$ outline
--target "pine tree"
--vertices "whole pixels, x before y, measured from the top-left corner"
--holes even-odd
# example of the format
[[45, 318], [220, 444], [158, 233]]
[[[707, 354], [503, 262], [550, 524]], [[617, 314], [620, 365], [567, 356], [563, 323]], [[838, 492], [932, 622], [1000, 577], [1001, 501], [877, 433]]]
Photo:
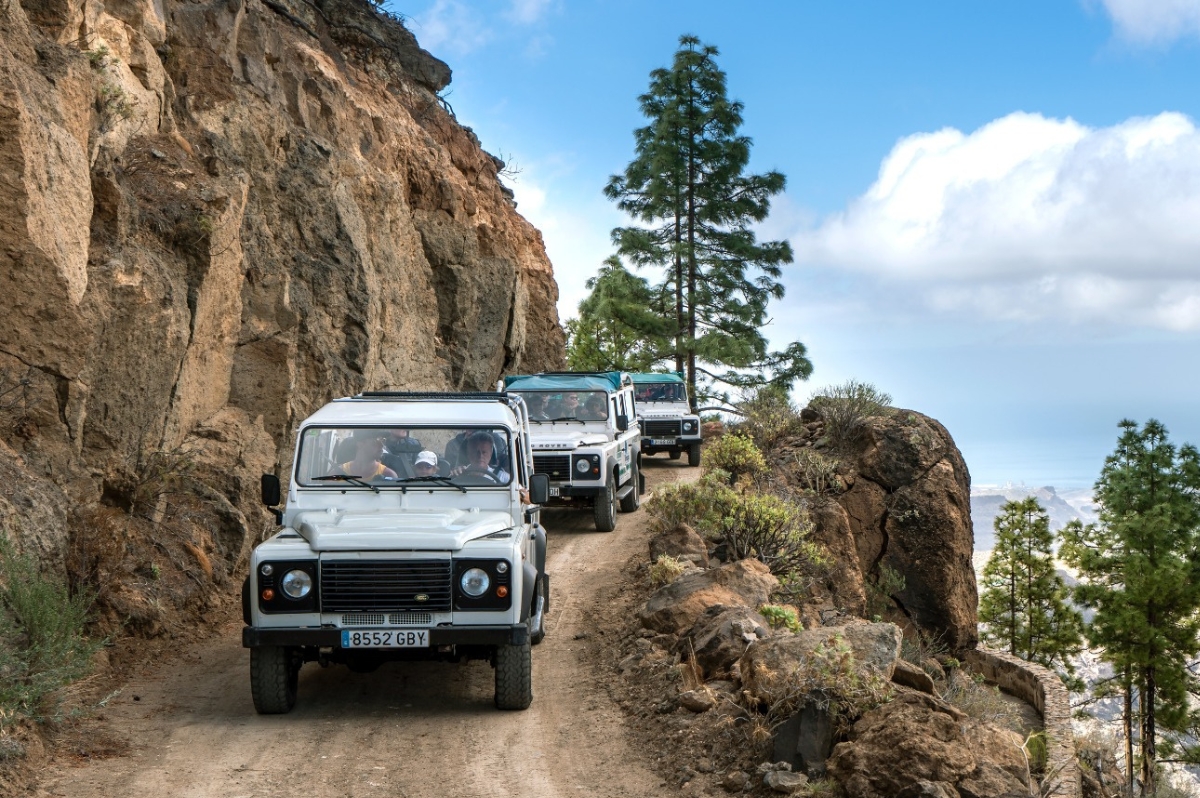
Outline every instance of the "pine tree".
[[[716, 66], [717, 49], [691, 36], [682, 36], [671, 68], [652, 71], [649, 91], [638, 99], [649, 124], [635, 132], [635, 157], [623, 174], [611, 177], [604, 193], [643, 226], [618, 227], [612, 234], [619, 252], [637, 266], [662, 267], [664, 275], [658, 293], [673, 298], [671, 320], [676, 370], [685, 371], [694, 408], [700, 399], [729, 399], [714, 386], [721, 384], [750, 390], [769, 382], [789, 387], [796, 379], [806, 379], [813, 369], [802, 344], [794, 342], [781, 352], [769, 352], [761, 329], [767, 322], [768, 301], [782, 298], [781, 265], [792, 261], [792, 251], [787, 241], [758, 242], [750, 226], [768, 217], [770, 198], [785, 189], [786, 177], [775, 170], [761, 175], [746, 174], [752, 140], [740, 134], [743, 104], [727, 99], [725, 73]], [[698, 373], [704, 381], [698, 392]]]
[[[1143, 795], [1154, 794], [1160, 729], [1183, 730], [1195, 719], [1189, 714], [1188, 693], [1200, 686], [1187, 666], [1200, 647], [1200, 453], [1188, 444], [1176, 449], [1168, 440], [1166, 427], [1152, 419], [1140, 430], [1134, 422], [1125, 419], [1115, 452], [1107, 458], [1094, 494], [1101, 507], [1098, 524], [1067, 529], [1063, 554], [1079, 570], [1084, 580], [1076, 589], [1077, 601], [1096, 610], [1086, 632], [1090, 643], [1102, 651], [1117, 673], [1127, 673], [1128, 695], [1136, 691], [1139, 701], [1141, 777]], [[1127, 701], [1127, 715], [1132, 715], [1131, 701]]]
[[670, 352], [670, 326], [662, 314], [663, 301], [658, 300], [646, 280], [628, 272], [614, 255], [607, 259], [597, 275], [587, 281], [586, 286], [592, 293], [579, 304], [579, 316], [567, 322], [567, 363], [571, 369], [581, 371], [648, 371]]
[[1048, 514], [1033, 496], [1023, 500], [1006, 502], [995, 522], [996, 544], [984, 569], [979, 619], [986, 626], [983, 632], [986, 641], [1024, 659], [1073, 675], [1075, 669], [1068, 658], [1082, 650], [1082, 616], [1067, 603], [1068, 590], [1055, 568], [1052, 536]]

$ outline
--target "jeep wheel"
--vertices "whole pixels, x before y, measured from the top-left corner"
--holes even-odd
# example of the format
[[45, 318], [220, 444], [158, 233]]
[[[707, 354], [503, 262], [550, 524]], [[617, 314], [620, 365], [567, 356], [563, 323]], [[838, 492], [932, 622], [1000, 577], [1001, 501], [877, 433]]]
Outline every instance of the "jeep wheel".
[[639, 471], [639, 459], [635, 458], [631, 468], [630, 481], [631, 490], [620, 501], [620, 511], [627, 513], [636, 511], [640, 506], [640, 493], [641, 483]]
[[688, 451], [688, 465], [691, 467], [696, 467], [700, 465], [701, 461], [701, 444], [698, 442], [690, 444]]
[[530, 643], [527, 638], [522, 645], [502, 645], [497, 647], [495, 659], [495, 689], [494, 700], [496, 708], [504, 710], [523, 710], [529, 707], [532, 701], [532, 672]]
[[615, 529], [616, 521], [616, 478], [614, 474], [609, 476], [603, 493], [595, 497], [594, 506], [594, 517], [595, 527], [598, 531], [607, 532]]
[[260, 714], [284, 714], [290, 712], [295, 704], [297, 696], [298, 674], [302, 663], [291, 648], [280, 646], [259, 646], [250, 649], [250, 666], [252, 697], [256, 711]]

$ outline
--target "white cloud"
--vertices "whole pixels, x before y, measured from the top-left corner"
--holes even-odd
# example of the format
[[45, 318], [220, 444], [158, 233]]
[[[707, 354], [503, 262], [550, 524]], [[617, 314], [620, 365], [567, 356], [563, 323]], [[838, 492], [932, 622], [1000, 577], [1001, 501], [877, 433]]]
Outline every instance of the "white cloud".
[[1074, 122], [1015, 112], [969, 134], [951, 129], [911, 136], [898, 142], [883, 162], [876, 182], [844, 211], [793, 237], [798, 262], [829, 265], [907, 282], [936, 310], [1015, 320], [1055, 318], [1078, 322], [1095, 320], [1179, 330], [1200, 330], [1200, 133], [1188, 117], [1172, 113], [1133, 119], [1109, 128], [1092, 129]]
[[555, 0], [512, 0], [509, 16], [517, 23], [527, 25], [539, 22], [556, 4]]
[[1118, 35], [1139, 44], [1167, 44], [1184, 36], [1200, 36], [1200, 0], [1099, 0], [1111, 17]]
[[416, 24], [416, 34], [422, 47], [431, 52], [446, 52], [463, 55], [485, 45], [493, 38], [494, 34], [482, 13], [467, 6], [458, 0], [437, 0], [428, 11], [414, 17]]

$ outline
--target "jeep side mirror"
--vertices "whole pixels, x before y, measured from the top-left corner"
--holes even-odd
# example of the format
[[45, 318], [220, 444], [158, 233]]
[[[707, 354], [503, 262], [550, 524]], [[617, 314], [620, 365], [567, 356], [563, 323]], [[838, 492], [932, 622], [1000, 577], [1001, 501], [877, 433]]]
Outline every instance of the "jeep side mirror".
[[616, 418], [617, 429], [622, 432], [626, 431], [629, 427], [629, 417], [625, 414], [619, 414]]
[[261, 494], [264, 505], [271, 507], [275, 507], [280, 503], [281, 493], [281, 487], [279, 479], [275, 474], [263, 474], [261, 478]]
[[530, 503], [539, 505], [547, 502], [549, 498], [549, 488], [550, 484], [549, 475], [545, 474], [534, 474], [530, 477], [529, 484]]

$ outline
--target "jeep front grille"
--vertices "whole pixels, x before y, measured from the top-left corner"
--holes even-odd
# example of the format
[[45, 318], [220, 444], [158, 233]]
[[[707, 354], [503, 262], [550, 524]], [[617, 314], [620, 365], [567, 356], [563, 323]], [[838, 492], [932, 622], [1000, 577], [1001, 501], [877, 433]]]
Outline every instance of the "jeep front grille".
[[324, 561], [321, 568], [320, 594], [323, 613], [338, 613], [446, 612], [452, 609], [452, 562], [447, 560], [365, 561]]
[[427, 612], [404, 612], [387, 615], [379, 613], [346, 614], [342, 616], [341, 623], [342, 627], [361, 626], [371, 626], [376, 627], [388, 625], [413, 626], [429, 626], [432, 622], [432, 614]]
[[647, 420], [643, 420], [643, 434], [648, 437], [672, 437], [681, 435], [681, 421], [677, 420]]
[[553, 480], [566, 480], [570, 478], [570, 458], [569, 454], [558, 455], [534, 454], [534, 473], [546, 474]]

